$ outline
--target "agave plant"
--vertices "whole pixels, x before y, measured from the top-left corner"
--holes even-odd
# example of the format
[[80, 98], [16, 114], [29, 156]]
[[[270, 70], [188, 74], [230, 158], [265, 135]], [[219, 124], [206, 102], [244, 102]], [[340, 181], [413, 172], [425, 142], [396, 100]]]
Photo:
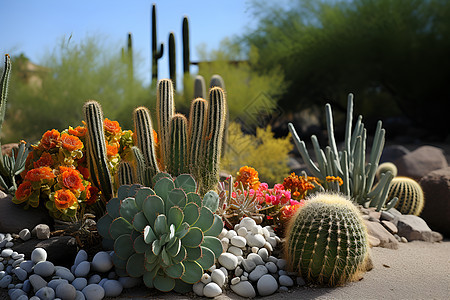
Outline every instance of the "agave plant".
[[220, 217], [212, 212], [217, 206], [213, 200], [218, 201], [218, 195], [213, 192], [208, 194], [208, 200], [203, 201], [197, 193], [197, 185], [194, 179], [189, 174], [182, 174], [173, 179], [169, 174], [159, 173], [154, 178], [155, 185], [153, 189], [139, 185], [124, 185], [119, 188], [117, 197], [110, 200], [107, 204], [107, 213], [97, 223], [98, 232], [104, 239], [104, 246], [114, 248], [113, 260], [118, 275], [122, 276], [141, 277], [147, 287], [165, 291], [185, 292], [191, 290], [193, 284], [200, 280], [205, 270], [210, 268], [214, 264], [216, 259], [222, 252], [222, 246], [220, 240], [216, 237], [222, 232], [223, 223]]

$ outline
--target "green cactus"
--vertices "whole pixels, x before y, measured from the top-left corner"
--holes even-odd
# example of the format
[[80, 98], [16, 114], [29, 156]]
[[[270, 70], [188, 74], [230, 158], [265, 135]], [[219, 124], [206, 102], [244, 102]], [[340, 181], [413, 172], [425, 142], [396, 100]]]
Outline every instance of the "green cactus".
[[385, 172], [390, 171], [395, 179], [396, 175], [397, 176], [398, 171], [396, 165], [390, 162], [386, 162], [379, 165], [376, 172], [376, 176], [377, 180], [379, 180], [382, 174], [387, 173]]
[[215, 74], [211, 77], [210, 84], [210, 88], [217, 87], [219, 87], [225, 90], [225, 84], [223, 79], [220, 75], [216, 74]]
[[101, 191], [103, 200], [106, 201], [113, 196], [113, 184], [112, 177], [109, 171], [106, 146], [103, 123], [103, 115], [101, 107], [99, 103], [93, 100], [90, 100], [83, 105], [83, 111], [87, 129], [86, 145], [87, 159], [90, 172], [93, 182]]
[[[0, 144], [0, 185], [7, 193], [14, 194], [17, 189], [16, 178], [25, 168], [25, 163], [30, 149], [27, 147], [26, 143], [21, 141], [17, 150], [13, 149], [12, 150], [11, 156], [3, 156], [1, 149], [1, 141]], [[11, 70], [11, 58], [7, 53], [5, 56], [5, 65], [0, 82], [0, 138], [1, 136], [3, 123], [6, 111], [9, 81]]]
[[216, 187], [219, 179], [219, 168], [226, 117], [226, 101], [224, 91], [219, 87], [215, 87], [210, 90], [209, 97], [207, 117], [207, 123], [205, 131], [204, 162], [204, 168], [201, 181], [202, 183], [203, 193]]
[[134, 174], [133, 169], [129, 162], [121, 161], [119, 164], [117, 172], [118, 176], [118, 180], [119, 186], [124, 185], [130, 185], [136, 183], [135, 175]]
[[100, 219], [97, 224], [98, 232], [103, 238], [105, 246], [112, 246], [114, 250], [113, 259], [116, 273], [120, 276], [142, 277], [146, 286], [167, 292], [173, 290], [180, 292], [186, 292], [191, 290], [193, 284], [199, 281], [203, 275], [204, 271], [214, 265], [216, 259], [222, 252], [222, 246], [220, 241], [217, 237], [223, 229], [223, 223], [220, 217], [216, 215], [207, 207], [203, 205], [201, 197], [195, 193], [197, 189], [195, 180], [189, 175], [180, 175], [174, 181], [168, 174], [160, 173], [155, 178], [156, 183], [153, 189], [136, 185], [119, 187], [118, 197], [110, 200], [107, 205], [107, 214]]
[[157, 37], [156, 16], [156, 6], [154, 3], [152, 6], [152, 23], [151, 27], [152, 35], [152, 46], [151, 50], [152, 58], [152, 84], [156, 84], [158, 77], [158, 67], [157, 63], [160, 58], [162, 57], [164, 48], [164, 44], [162, 43], [161, 43], [158, 51], [157, 47]]
[[190, 58], [189, 37], [189, 24], [187, 16], [186, 15], [183, 19], [182, 28], [183, 52], [183, 73], [185, 74], [189, 74], [190, 72], [189, 68], [190, 66]]
[[170, 146], [168, 150], [169, 154], [169, 159], [166, 165], [168, 173], [174, 176], [177, 176], [184, 173], [189, 173], [188, 156], [188, 137], [187, 133], [188, 129], [187, 120], [185, 116], [181, 114], [175, 114], [170, 121], [170, 137], [169, 144]]
[[169, 59], [169, 75], [175, 89], [176, 85], [176, 50], [174, 33], [170, 31], [168, 43]]
[[305, 205], [291, 219], [286, 231], [286, 240], [284, 255], [291, 270], [299, 273], [302, 277], [311, 282], [333, 286], [342, 284], [356, 279], [361, 273], [366, 271], [366, 264], [369, 258], [368, 248], [369, 249], [367, 232], [359, 210], [345, 197], [338, 194], [326, 193], [317, 193], [308, 200]]
[[168, 159], [168, 152], [170, 136], [170, 128], [169, 124], [171, 119], [175, 113], [174, 96], [174, 92], [172, 83], [170, 79], [163, 79], [158, 82], [157, 91], [157, 115], [158, 131], [159, 149], [160, 155], [161, 165], [165, 165]]
[[[223, 138], [221, 154], [222, 156], [225, 155], [226, 151], [228, 137], [229, 117], [229, 111], [227, 106], [225, 108], [226, 110], [225, 114], [226, 116], [224, 128]], [[216, 74], [215, 74], [211, 77], [210, 84], [210, 88], [216, 87], [220, 87], [221, 88], [225, 91], [225, 84], [223, 79], [220, 75]]]
[[206, 99], [206, 89], [204, 77], [200, 75], [198, 75], [195, 77], [194, 86], [194, 99], [199, 98], [201, 98]]
[[[385, 131], [382, 127], [381, 121], [378, 122], [370, 156], [370, 162], [366, 165], [365, 161], [366, 151], [366, 130], [362, 121], [362, 115], [358, 118], [353, 133], [351, 133], [353, 113], [353, 95], [349, 93], [347, 108], [347, 117], [344, 144], [344, 149], [338, 152], [334, 135], [333, 118], [330, 104], [326, 104], [326, 115], [329, 144], [324, 151], [321, 149], [316, 136], [310, 136], [312, 141], [317, 162], [317, 167], [311, 159], [304, 142], [299, 137], [292, 123], [287, 124], [296, 145], [308, 169], [312, 175], [320, 179], [324, 184], [325, 190], [331, 190], [334, 188], [326, 182], [326, 176], [339, 176], [343, 181], [343, 185], [340, 191], [346, 195], [351, 197], [352, 201], [365, 206], [374, 207], [379, 211], [385, 206], [389, 184], [393, 177], [392, 173], [388, 172], [381, 176], [376, 188], [372, 189], [377, 168], [384, 144]], [[386, 204], [385, 210], [389, 209], [394, 206], [397, 201], [395, 198]]]
[[189, 127], [188, 131], [189, 141], [189, 154], [188, 158], [189, 170], [192, 175], [199, 181], [201, 180], [202, 164], [204, 157], [204, 140], [206, 124], [207, 109], [208, 105], [207, 101], [201, 98], [198, 98], [192, 101], [190, 110], [189, 119]]
[[420, 184], [411, 178], [400, 176], [394, 178], [391, 182], [388, 197], [398, 197], [398, 202], [395, 207], [399, 211], [403, 214], [409, 214], [419, 216], [423, 209], [425, 204], [424, 194]]
[[152, 123], [149, 110], [145, 107], [139, 107], [134, 110], [133, 116], [135, 132], [136, 143], [140, 150], [143, 156], [145, 165], [140, 166], [143, 170], [144, 173], [141, 175], [145, 178], [142, 182], [143, 184], [151, 182], [151, 178], [153, 178], [156, 174], [160, 172], [157, 162], [155, 148], [155, 142], [154, 140]]

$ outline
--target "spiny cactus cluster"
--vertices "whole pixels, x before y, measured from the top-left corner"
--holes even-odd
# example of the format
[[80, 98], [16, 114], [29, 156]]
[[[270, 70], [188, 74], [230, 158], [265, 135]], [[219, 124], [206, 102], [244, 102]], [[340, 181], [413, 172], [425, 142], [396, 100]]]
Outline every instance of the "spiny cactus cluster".
[[390, 187], [388, 197], [398, 197], [398, 202], [395, 207], [398, 210], [403, 214], [410, 214], [414, 215], [419, 216], [423, 209], [425, 204], [424, 194], [420, 184], [413, 179], [406, 177], [400, 176], [394, 178], [390, 184]]
[[[299, 137], [292, 123], [287, 124], [292, 135], [295, 143], [303, 159], [312, 175], [318, 178], [323, 182], [325, 190], [331, 190], [332, 187], [328, 186], [325, 179], [328, 176], [339, 176], [343, 181], [341, 192], [350, 197], [355, 202], [359, 204], [371, 207], [376, 207], [378, 211], [385, 207], [390, 182], [393, 177], [392, 173], [388, 172], [381, 175], [380, 179], [376, 187], [372, 190], [376, 172], [384, 144], [385, 131], [382, 127], [381, 121], [378, 122], [370, 155], [370, 160], [366, 165], [366, 144], [367, 134], [362, 121], [362, 116], [359, 116], [352, 134], [353, 104], [353, 96], [351, 93], [348, 98], [346, 128], [345, 132], [344, 149], [338, 152], [334, 135], [334, 128], [331, 107], [328, 103], [326, 106], [326, 115], [329, 146], [322, 150], [315, 135], [311, 136], [311, 140], [313, 145], [318, 167], [311, 159], [304, 142]], [[394, 206], [397, 200], [394, 198], [386, 205], [385, 209], [389, 209]]]
[[153, 189], [136, 185], [124, 185], [119, 188], [118, 197], [110, 200], [107, 205], [107, 214], [100, 219], [97, 224], [98, 232], [103, 238], [104, 247], [114, 248], [113, 260], [118, 276], [143, 277], [144, 282], [147, 287], [165, 291], [187, 292], [192, 289], [192, 284], [200, 280], [205, 270], [210, 268], [214, 264], [215, 260], [222, 252], [222, 246], [220, 240], [216, 237], [222, 232], [223, 223], [220, 217], [211, 212], [217, 208], [218, 196], [215, 192], [210, 192], [204, 200], [196, 193], [197, 187], [195, 181], [191, 176], [186, 174], [178, 176], [175, 180], [165, 173], [159, 173], [154, 180], [156, 183]]
[[314, 283], [336, 286], [355, 279], [366, 270], [366, 265], [368, 258], [368, 239], [366, 229], [359, 211], [349, 200], [339, 194], [323, 193], [317, 193], [309, 198], [306, 203], [291, 219], [286, 232], [285, 256], [292, 271], [298, 272], [304, 278]]
[[185, 116], [175, 113], [172, 82], [168, 78], [158, 81], [157, 94], [158, 152], [155, 144], [149, 111], [144, 107], [139, 107], [134, 112], [135, 129], [138, 148], [133, 149], [137, 162], [145, 162], [145, 166], [138, 163], [138, 173], [143, 174], [144, 177], [139, 178], [141, 183], [149, 184], [149, 178], [162, 171], [169, 173], [174, 176], [186, 173], [192, 174], [199, 184], [201, 195], [215, 188], [218, 182], [219, 166], [225, 126], [226, 102], [224, 91], [220, 87], [211, 88], [208, 101], [200, 98], [193, 100], [188, 121]]

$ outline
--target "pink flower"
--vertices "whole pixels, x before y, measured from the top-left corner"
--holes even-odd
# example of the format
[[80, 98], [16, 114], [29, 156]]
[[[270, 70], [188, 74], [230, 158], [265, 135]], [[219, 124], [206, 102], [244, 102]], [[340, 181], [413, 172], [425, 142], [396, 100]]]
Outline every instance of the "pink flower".
[[290, 199], [290, 205], [293, 205], [300, 204], [300, 202], [292, 199]]

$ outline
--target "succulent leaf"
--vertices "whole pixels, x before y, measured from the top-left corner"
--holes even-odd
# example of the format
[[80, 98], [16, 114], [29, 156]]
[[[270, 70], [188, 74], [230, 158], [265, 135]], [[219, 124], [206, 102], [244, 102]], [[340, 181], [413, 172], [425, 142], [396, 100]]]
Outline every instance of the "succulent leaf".
[[182, 238], [182, 242], [183, 246], [188, 247], [197, 247], [202, 243], [203, 239], [203, 233], [201, 229], [197, 227], [191, 227], [186, 235]]
[[157, 195], [153, 195], [148, 197], [147, 197], [143, 205], [143, 211], [149, 223], [153, 225], [158, 215], [164, 213], [164, 203], [162, 199]]
[[184, 191], [176, 188], [176, 189], [171, 190], [168, 194], [166, 204], [167, 215], [171, 207], [176, 206], [177, 206], [183, 209], [186, 205], [187, 201], [187, 199], [186, 195]]
[[160, 214], [162, 215], [158, 215], [155, 221], [153, 229], [154, 229], [156, 235], [159, 236], [163, 235], [163, 234], [168, 232], [167, 219], [166, 215]]
[[195, 226], [199, 228], [203, 231], [207, 231], [213, 225], [214, 221], [214, 215], [209, 208], [205, 207], [201, 207], [200, 215], [196, 222], [191, 226]]
[[222, 219], [219, 215], [215, 214], [214, 215], [214, 221], [212, 226], [206, 231], [204, 231], [204, 235], [207, 236], [218, 236], [222, 231], [224, 225]]
[[124, 234], [115, 239], [114, 245], [114, 249], [115, 253], [120, 259], [127, 260], [134, 252], [133, 245], [130, 234]]
[[190, 225], [194, 224], [198, 219], [200, 215], [200, 209], [198, 205], [192, 202], [189, 202], [185, 207], [183, 213], [184, 211], [184, 221], [188, 223]]
[[164, 274], [160, 275], [160, 273], [158, 273], [153, 280], [153, 286], [157, 289], [161, 291], [166, 292], [170, 291], [174, 288], [175, 284], [175, 280], [172, 278]]
[[120, 216], [119, 211], [121, 202], [120, 202], [119, 198], [111, 198], [113, 199], [109, 200], [106, 206], [106, 209], [109, 215], [114, 219], [118, 218]]
[[144, 228], [147, 226], [148, 222], [143, 212], [141, 211], [140, 211], [134, 216], [132, 224], [135, 230], [139, 232], [143, 232]]
[[129, 257], [126, 266], [126, 270], [131, 277], [140, 277], [144, 275], [145, 271], [144, 264], [145, 258], [143, 254], [134, 253], [134, 254]]
[[202, 204], [202, 200], [200, 196], [196, 193], [190, 192], [192, 193], [188, 193], [187, 196], [188, 203], [194, 203], [198, 206], [200, 207]]
[[113, 219], [108, 213], [106, 214], [98, 220], [97, 225], [97, 229], [99, 234], [104, 238], [112, 239], [109, 232], [110, 226], [113, 220]]
[[144, 273], [143, 278], [144, 283], [147, 287], [151, 289], [152, 288], [154, 288], [153, 282], [153, 278], [151, 272], [148, 272], [148, 271]]
[[183, 263], [179, 262], [181, 263], [175, 264], [174, 264], [165, 269], [165, 273], [170, 277], [175, 279], [182, 278], [180, 277], [184, 274], [185, 270]]
[[181, 262], [185, 260], [187, 256], [187, 252], [185, 247], [181, 246], [179, 251], [177, 255], [173, 257], [174, 264], [175, 263]]
[[186, 261], [195, 261], [199, 260], [202, 256], [202, 249], [199, 247], [192, 248], [188, 247], [185, 248], [187, 253]]
[[201, 267], [205, 270], [209, 269], [213, 264], [214, 266], [215, 259], [216, 257], [213, 251], [205, 247], [200, 247], [201, 249], [201, 254], [202, 252], [201, 258], [196, 261], [201, 265]]
[[174, 179], [175, 187], [180, 188], [187, 193], [196, 192], [197, 188], [197, 185], [194, 179], [191, 175], [187, 174], [181, 174]]
[[214, 253], [216, 258], [218, 258], [222, 252], [224, 250], [220, 241], [217, 237], [209, 236], [204, 236], [202, 246], [211, 249]]
[[203, 275], [203, 271], [204, 272], [202, 268], [197, 262], [193, 261], [185, 261], [187, 262], [183, 262], [183, 263], [185, 267], [185, 271], [182, 277], [180, 278], [185, 282], [191, 284], [193, 284], [199, 281]]
[[166, 204], [168, 197], [168, 193], [175, 188], [174, 182], [169, 178], [165, 177], [163, 178], [161, 178], [155, 185], [154, 189], [156, 194], [163, 199], [163, 200]]
[[170, 246], [168, 245], [166, 249], [167, 249], [167, 253], [172, 257], [176, 257], [180, 251], [182, 244], [181, 245], [181, 240], [176, 237], [175, 237], [174, 241]]
[[124, 234], [129, 234], [133, 231], [133, 227], [132, 226], [125, 218], [121, 217], [120, 217], [113, 220], [110, 227], [110, 234], [113, 239], [117, 239], [120, 236]]
[[136, 207], [137, 206], [139, 210], [142, 210], [143, 205], [144, 201], [148, 196], [155, 195], [155, 193], [151, 188], [145, 187], [143, 187], [137, 191], [135, 199], [136, 203]]
[[177, 231], [176, 230], [175, 236], [181, 239], [182, 238], [186, 235], [189, 230], [190, 227], [188, 223], [187, 222], [183, 222]]
[[153, 230], [150, 225], [147, 225], [144, 229], [144, 235], [143, 233], [145, 243], [148, 244], [150, 244], [154, 242], [157, 238]]
[[159, 256], [160, 252], [161, 252], [162, 246], [160, 242], [160, 240], [156, 239], [158, 240], [154, 240], [152, 244], [152, 252], [155, 254], [153, 255]]
[[134, 239], [134, 241], [133, 246], [136, 253], [141, 253], [143, 254], [148, 249], [148, 245], [145, 241], [144, 239], [144, 235], [143, 234]]
[[112, 260], [116, 268], [126, 269], [127, 260], [122, 259], [119, 257], [114, 253], [112, 256]]
[[178, 207], [172, 207], [169, 209], [168, 218], [168, 222], [169, 224], [173, 224], [174, 226], [175, 231], [178, 230], [178, 229], [183, 221], [184, 217], [183, 211]]
[[207, 207], [208, 208], [213, 212], [214, 212], [218, 209], [219, 203], [219, 196], [216, 192], [211, 190], [206, 193], [203, 198], [203, 206]]
[[122, 201], [119, 211], [121, 217], [125, 218], [128, 222], [132, 223], [134, 217], [139, 211], [134, 198], [127, 198]]

